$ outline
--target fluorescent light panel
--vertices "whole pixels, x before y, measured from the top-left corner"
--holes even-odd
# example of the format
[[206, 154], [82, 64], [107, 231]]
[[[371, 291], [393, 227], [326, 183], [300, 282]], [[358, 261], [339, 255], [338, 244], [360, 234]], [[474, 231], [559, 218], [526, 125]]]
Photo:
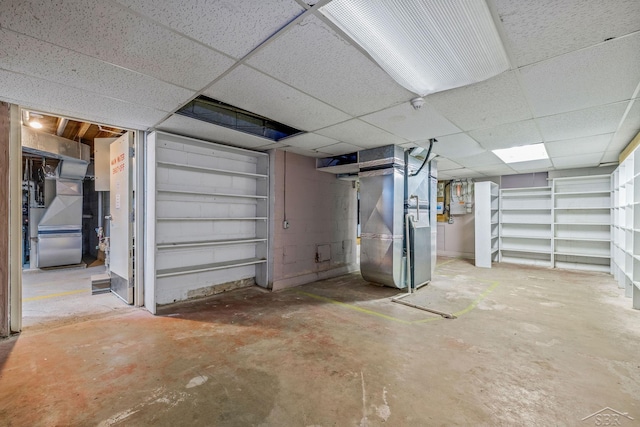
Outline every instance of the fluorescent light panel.
[[545, 148], [544, 143], [534, 144], [521, 146], [502, 149], [498, 149], [491, 151], [505, 163], [514, 163], [537, 160], [548, 159], [548, 155]]
[[421, 96], [482, 81], [509, 69], [509, 62], [489, 10], [484, 0], [333, 0], [319, 10], [369, 53], [384, 70], [402, 86]]

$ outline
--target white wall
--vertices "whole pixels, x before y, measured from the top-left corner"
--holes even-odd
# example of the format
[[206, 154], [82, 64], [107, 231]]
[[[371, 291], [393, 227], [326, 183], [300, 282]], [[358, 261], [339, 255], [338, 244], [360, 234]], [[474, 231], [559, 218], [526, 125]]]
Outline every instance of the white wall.
[[[273, 218], [272, 246], [273, 262], [272, 286], [274, 290], [295, 286], [357, 270], [356, 257], [357, 193], [352, 182], [339, 180], [332, 174], [315, 171], [315, 159], [287, 152], [277, 150], [272, 152]], [[316, 262], [317, 245], [330, 245], [330, 261]], [[285, 215], [289, 225], [288, 229], [282, 228]]]

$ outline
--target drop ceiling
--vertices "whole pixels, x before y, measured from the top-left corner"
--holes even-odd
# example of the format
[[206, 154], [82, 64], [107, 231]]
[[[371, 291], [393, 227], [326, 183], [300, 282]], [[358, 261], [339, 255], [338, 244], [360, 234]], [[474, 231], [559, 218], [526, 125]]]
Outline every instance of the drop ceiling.
[[[124, 128], [146, 130], [157, 129], [258, 150], [276, 148], [314, 157], [325, 157], [388, 144], [426, 147], [430, 138], [438, 138], [433, 150], [440, 157], [440, 177], [478, 177], [596, 166], [613, 161], [640, 130], [640, 2], [632, 0], [538, 0], [487, 0], [512, 65], [509, 70], [484, 82], [426, 96], [423, 108], [414, 111], [409, 101], [416, 96], [399, 85], [317, 10], [329, 1], [275, 0], [232, 0], [211, 2], [177, 2], [169, 0], [91, 0], [67, 2], [4, 0], [0, 7], [0, 99], [39, 111]], [[180, 107], [201, 94], [306, 131], [308, 133], [276, 142], [173, 114]], [[490, 150], [544, 142], [551, 159], [506, 165]]]

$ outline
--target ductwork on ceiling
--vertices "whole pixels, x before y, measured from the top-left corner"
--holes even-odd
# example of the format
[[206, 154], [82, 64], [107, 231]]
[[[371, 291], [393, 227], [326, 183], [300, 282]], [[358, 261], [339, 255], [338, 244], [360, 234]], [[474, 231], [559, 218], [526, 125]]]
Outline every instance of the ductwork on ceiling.
[[90, 158], [90, 147], [85, 144], [54, 135], [38, 132], [26, 126], [22, 126], [21, 132], [22, 150], [27, 153], [50, 158], [62, 159], [84, 162], [88, 165]]
[[60, 160], [55, 175], [55, 196], [40, 219], [37, 226], [37, 268], [76, 264], [80, 263], [82, 259], [82, 213], [83, 199], [82, 182], [88, 166], [90, 149], [88, 145], [56, 136], [37, 132], [23, 125], [22, 130], [22, 148], [24, 152], [48, 158], [55, 158]]

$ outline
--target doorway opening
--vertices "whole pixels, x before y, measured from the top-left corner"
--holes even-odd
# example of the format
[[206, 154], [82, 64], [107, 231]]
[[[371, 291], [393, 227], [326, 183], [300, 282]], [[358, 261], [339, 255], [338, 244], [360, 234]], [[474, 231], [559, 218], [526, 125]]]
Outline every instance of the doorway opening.
[[133, 303], [133, 218], [134, 194], [132, 180], [133, 170], [132, 161], [134, 132], [115, 127], [81, 121], [23, 109], [21, 133], [22, 153], [22, 328], [33, 328], [60, 322], [66, 323], [90, 316], [102, 316], [127, 308]]

